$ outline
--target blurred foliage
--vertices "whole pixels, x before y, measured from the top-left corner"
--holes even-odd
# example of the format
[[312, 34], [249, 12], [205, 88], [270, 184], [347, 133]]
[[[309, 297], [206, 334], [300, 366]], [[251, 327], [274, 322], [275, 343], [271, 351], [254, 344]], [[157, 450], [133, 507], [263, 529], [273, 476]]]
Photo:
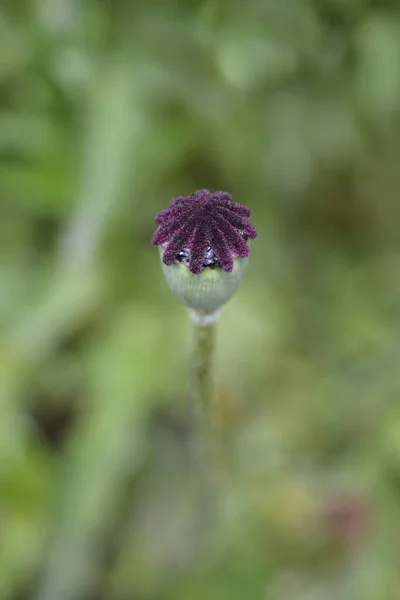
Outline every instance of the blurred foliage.
[[[204, 600], [264, 599], [269, 600], [394, 600], [400, 598], [400, 370], [400, 254], [398, 226], [400, 214], [400, 7], [395, 0], [152, 0], [3, 0], [0, 7], [0, 405], [0, 600]], [[224, 311], [219, 328], [216, 367], [216, 408], [227, 449], [229, 475], [218, 496], [218, 521], [210, 525], [202, 510], [202, 490], [188, 453], [191, 431], [187, 416], [187, 371], [191, 329], [184, 309], [170, 295], [163, 280], [157, 252], [150, 245], [154, 216], [173, 197], [203, 187], [228, 190], [234, 199], [251, 206], [258, 233], [246, 282]]]

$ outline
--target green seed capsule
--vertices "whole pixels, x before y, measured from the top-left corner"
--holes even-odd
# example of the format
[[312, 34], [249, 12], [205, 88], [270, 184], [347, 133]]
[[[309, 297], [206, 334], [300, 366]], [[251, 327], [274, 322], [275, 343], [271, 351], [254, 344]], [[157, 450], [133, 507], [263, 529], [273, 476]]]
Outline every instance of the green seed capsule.
[[[161, 260], [162, 268], [167, 284], [171, 292], [182, 302], [188, 307], [196, 310], [209, 312], [217, 310], [230, 299], [238, 287], [247, 267], [248, 259], [239, 257], [234, 259], [234, 264], [232, 272], [226, 272], [220, 267], [204, 267], [199, 274], [195, 274], [190, 271], [186, 262], [178, 262], [171, 265], [167, 265]], [[160, 255], [162, 259], [163, 250], [160, 246]]]

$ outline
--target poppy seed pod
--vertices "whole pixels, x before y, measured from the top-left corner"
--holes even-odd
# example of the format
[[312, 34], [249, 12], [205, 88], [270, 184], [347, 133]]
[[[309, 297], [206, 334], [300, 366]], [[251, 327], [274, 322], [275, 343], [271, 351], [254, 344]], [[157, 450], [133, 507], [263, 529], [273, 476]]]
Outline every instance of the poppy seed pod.
[[160, 245], [163, 272], [170, 290], [187, 306], [196, 310], [207, 311], [214, 311], [227, 302], [236, 290], [246, 269], [250, 252], [247, 239], [257, 237], [256, 229], [248, 220], [251, 212], [246, 206], [232, 201], [230, 195], [225, 192], [212, 192], [202, 189], [189, 196], [180, 196], [171, 200], [170, 206], [159, 213], [155, 220], [158, 227], [152, 238], [153, 245]]

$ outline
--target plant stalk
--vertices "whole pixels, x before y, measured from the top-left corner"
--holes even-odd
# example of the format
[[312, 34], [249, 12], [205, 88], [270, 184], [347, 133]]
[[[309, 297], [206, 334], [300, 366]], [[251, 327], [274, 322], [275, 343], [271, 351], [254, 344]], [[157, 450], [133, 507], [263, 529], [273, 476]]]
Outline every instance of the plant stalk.
[[191, 388], [191, 406], [193, 421], [195, 444], [195, 453], [204, 473], [208, 479], [213, 478], [217, 464], [218, 429], [212, 390], [213, 366], [216, 326], [220, 312], [208, 313], [200, 313], [196, 311], [191, 311], [191, 317], [194, 324], [194, 345], [192, 359]]

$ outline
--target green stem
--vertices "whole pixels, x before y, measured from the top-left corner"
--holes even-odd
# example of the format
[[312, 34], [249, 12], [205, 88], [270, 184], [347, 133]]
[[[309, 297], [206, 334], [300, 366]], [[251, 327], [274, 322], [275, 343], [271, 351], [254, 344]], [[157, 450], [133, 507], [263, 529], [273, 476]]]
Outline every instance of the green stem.
[[215, 412], [215, 407], [213, 402], [212, 383], [213, 365], [216, 325], [219, 315], [215, 313], [201, 313], [192, 311], [191, 315], [194, 326], [194, 343], [191, 382], [191, 406], [194, 419], [195, 441], [195, 452], [203, 472], [209, 480], [215, 470], [217, 455], [217, 430]]
[[205, 325], [194, 325], [194, 340], [193, 373], [192, 389], [194, 405], [199, 414], [199, 418], [206, 425], [210, 426], [212, 421], [212, 367], [214, 350], [215, 330], [215, 323]]

